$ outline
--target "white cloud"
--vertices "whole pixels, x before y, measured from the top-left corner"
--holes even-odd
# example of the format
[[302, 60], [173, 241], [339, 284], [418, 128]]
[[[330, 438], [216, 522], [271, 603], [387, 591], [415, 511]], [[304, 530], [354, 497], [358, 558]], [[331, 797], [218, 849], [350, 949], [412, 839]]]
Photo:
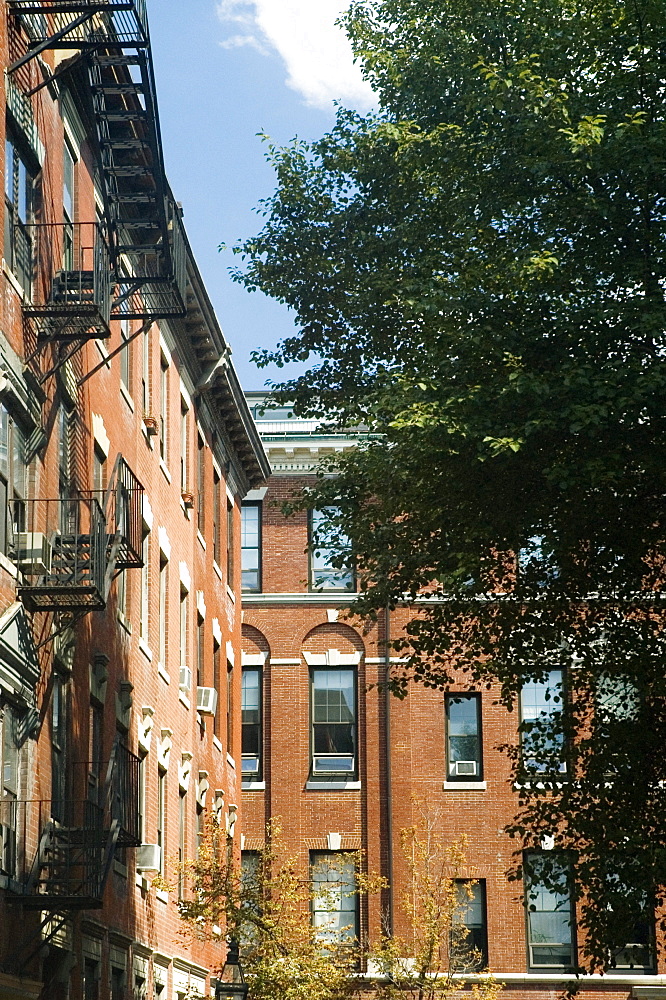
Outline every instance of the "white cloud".
[[338, 99], [347, 105], [366, 111], [374, 103], [371, 89], [361, 76], [360, 69], [354, 64], [350, 45], [343, 31], [334, 23], [345, 7], [345, 0], [221, 0], [216, 7], [222, 24], [233, 25], [237, 32], [221, 42], [224, 48], [251, 46], [263, 52], [271, 48], [277, 51], [284, 61], [287, 71], [287, 85], [301, 94], [308, 105], [329, 110], [333, 100]]

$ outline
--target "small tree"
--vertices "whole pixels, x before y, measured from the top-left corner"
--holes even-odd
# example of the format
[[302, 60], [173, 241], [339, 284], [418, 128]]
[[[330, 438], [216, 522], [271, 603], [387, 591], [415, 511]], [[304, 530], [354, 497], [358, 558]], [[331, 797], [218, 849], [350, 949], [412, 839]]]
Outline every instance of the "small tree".
[[[241, 940], [243, 969], [253, 1000], [341, 1000], [354, 995], [358, 983], [354, 976], [360, 961], [360, 943], [343, 929], [327, 926], [325, 920], [315, 927], [308, 917], [315, 903], [320, 914], [328, 909], [333, 912], [339, 894], [348, 888], [330, 880], [313, 882], [302, 876], [298, 857], [288, 853], [282, 841], [280, 823], [274, 819], [268, 823], [265, 845], [256, 855], [254, 868], [239, 871], [227, 849], [226, 838], [214, 824], [210, 824], [198, 857], [186, 865], [193, 890], [192, 898], [179, 902], [181, 916], [195, 934], [219, 934], [222, 927]], [[359, 869], [355, 891], [360, 894], [379, 887], [380, 881], [365, 878]]]
[[[466, 841], [463, 837], [449, 845], [443, 844], [436, 833], [441, 825], [437, 813], [421, 806], [419, 823], [401, 831], [402, 851], [408, 875], [405, 889], [400, 900], [400, 908], [410, 932], [403, 939], [384, 931], [377, 949], [371, 952], [369, 961], [384, 979], [378, 994], [385, 1000], [408, 998], [415, 1000], [445, 1000], [459, 996], [466, 974], [482, 970], [486, 958], [474, 945], [462, 919], [472, 897], [474, 884], [466, 858]], [[478, 1000], [495, 1000], [502, 987], [489, 975], [471, 985], [471, 996]]]

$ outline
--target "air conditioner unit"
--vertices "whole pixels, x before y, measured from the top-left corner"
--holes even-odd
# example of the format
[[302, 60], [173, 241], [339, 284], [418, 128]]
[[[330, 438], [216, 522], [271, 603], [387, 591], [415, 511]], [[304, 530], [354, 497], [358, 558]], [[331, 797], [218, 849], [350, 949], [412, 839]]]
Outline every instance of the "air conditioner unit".
[[477, 761], [455, 761], [453, 764], [453, 773], [457, 776], [476, 776], [477, 772]]
[[242, 773], [250, 775], [257, 774], [259, 771], [259, 757], [254, 754], [242, 754]]
[[179, 687], [181, 691], [189, 693], [192, 686], [192, 670], [187, 666], [181, 664], [179, 672]]
[[141, 844], [136, 851], [136, 869], [139, 871], [159, 871], [161, 864], [161, 847], [156, 844]]
[[40, 532], [22, 532], [17, 535], [17, 561], [20, 567], [21, 571], [29, 575], [47, 575], [51, 568], [51, 545], [47, 536]]
[[201, 713], [215, 715], [217, 707], [218, 693], [216, 689], [211, 687], [197, 687], [197, 710]]

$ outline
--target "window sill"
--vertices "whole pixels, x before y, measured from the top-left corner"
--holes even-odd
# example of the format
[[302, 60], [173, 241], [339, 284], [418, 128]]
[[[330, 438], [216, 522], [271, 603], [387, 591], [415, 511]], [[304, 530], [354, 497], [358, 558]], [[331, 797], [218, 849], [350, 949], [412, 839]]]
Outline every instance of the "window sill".
[[127, 879], [128, 873], [128, 867], [117, 860], [114, 860], [113, 867], [114, 873], [123, 877]]
[[207, 543], [200, 530], [197, 528], [197, 539], [203, 550], [205, 551], [207, 547]]
[[156, 898], [160, 901], [164, 903], [168, 903], [168, 891], [158, 889], [156, 892]]
[[151, 452], [154, 448], [153, 440], [154, 436], [149, 434], [148, 433], [146, 426], [144, 422], [141, 423], [141, 428], [146, 444], [150, 448]]
[[158, 662], [157, 668], [158, 674], [166, 684], [170, 684], [170, 677], [166, 670], [162, 664]]
[[236, 600], [235, 595], [232, 589], [227, 584], [226, 588], [227, 594], [234, 604], [235, 604]]
[[189, 710], [191, 706], [189, 697], [187, 695], [183, 690], [179, 690], [179, 701]]
[[122, 381], [120, 383], [120, 392], [131, 411], [133, 413], [135, 409], [135, 405], [130, 393], [128, 389]]
[[138, 641], [138, 647], [139, 649], [149, 662], [152, 662], [153, 656], [152, 650], [150, 648], [141, 636]]
[[213, 569], [216, 574], [219, 578], [221, 581], [223, 577], [223, 576], [221, 568], [219, 566], [215, 560], [213, 562]]
[[16, 579], [18, 574], [16, 565], [4, 554], [0, 552], [0, 567], [8, 573], [12, 578]]
[[160, 469], [168, 483], [171, 484], [172, 478], [168, 468], [163, 458], [160, 457], [159, 463]]
[[226, 756], [227, 760], [227, 762], [235, 771], [236, 767], [236, 764], [234, 759], [228, 752]]
[[143, 892], [147, 891], [149, 887], [149, 882], [138, 870], [135, 874], [135, 885]]
[[118, 610], [117, 613], [117, 621], [126, 632], [130, 635], [132, 634], [132, 628], [130, 620], [126, 616], [123, 612]]
[[2, 270], [5, 275], [16, 292], [20, 297], [22, 301], [26, 300], [24, 289], [22, 287], [4, 258], [2, 260]]
[[443, 784], [443, 790], [448, 791], [487, 791], [487, 783], [485, 780], [473, 781], [447, 781], [445, 780]]
[[192, 517], [192, 508], [186, 506], [184, 501], [181, 495], [180, 505], [184, 515], [187, 520], [190, 521]]
[[361, 790], [361, 782], [353, 780], [347, 781], [324, 781], [308, 780], [305, 785], [306, 790], [327, 791], [356, 791]]
[[106, 347], [102, 341], [96, 339], [95, 344], [102, 358], [105, 362], [106, 368], [109, 369], [111, 368], [111, 362], [108, 357], [109, 353]]
[[212, 740], [213, 745], [219, 752], [223, 752], [223, 746], [221, 742], [217, 736], [213, 735]]
[[265, 781], [242, 781], [241, 786], [241, 791], [265, 791], [266, 787]]

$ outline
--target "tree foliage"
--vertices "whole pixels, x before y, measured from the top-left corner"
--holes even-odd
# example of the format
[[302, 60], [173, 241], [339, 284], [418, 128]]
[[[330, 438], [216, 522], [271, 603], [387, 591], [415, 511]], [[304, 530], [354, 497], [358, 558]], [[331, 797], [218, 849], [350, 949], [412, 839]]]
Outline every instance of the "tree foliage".
[[[512, 709], [524, 679], [542, 677], [555, 664], [569, 671], [560, 719], [568, 744], [567, 773], [523, 783], [514, 834], [534, 844], [545, 830], [574, 857], [586, 929], [583, 959], [598, 968], [622, 942], [621, 921], [609, 918], [609, 893], [619, 895], [609, 867], [619, 867], [634, 906], [650, 906], [666, 881], [664, 706], [663, 562], [666, 422], [665, 310], [666, 138], [666, 6], [657, 0], [356, 0], [344, 19], [354, 50], [378, 97], [378, 110], [364, 117], [340, 107], [333, 129], [316, 142], [268, 150], [277, 173], [277, 191], [264, 202], [264, 229], [238, 249], [243, 262], [235, 277], [292, 306], [299, 331], [258, 361], [313, 361], [310, 372], [278, 388], [280, 398], [294, 400], [298, 411], [371, 432], [355, 452], [339, 457], [301, 504], [332, 509], [332, 532], [353, 551], [361, 589], [357, 610], [369, 615], [407, 599], [415, 606], [403, 647], [407, 668], [392, 681], [399, 694], [410, 678], [445, 687], [465, 669], [470, 683], [499, 681], [504, 702]], [[608, 685], [631, 713], [602, 708]]]

